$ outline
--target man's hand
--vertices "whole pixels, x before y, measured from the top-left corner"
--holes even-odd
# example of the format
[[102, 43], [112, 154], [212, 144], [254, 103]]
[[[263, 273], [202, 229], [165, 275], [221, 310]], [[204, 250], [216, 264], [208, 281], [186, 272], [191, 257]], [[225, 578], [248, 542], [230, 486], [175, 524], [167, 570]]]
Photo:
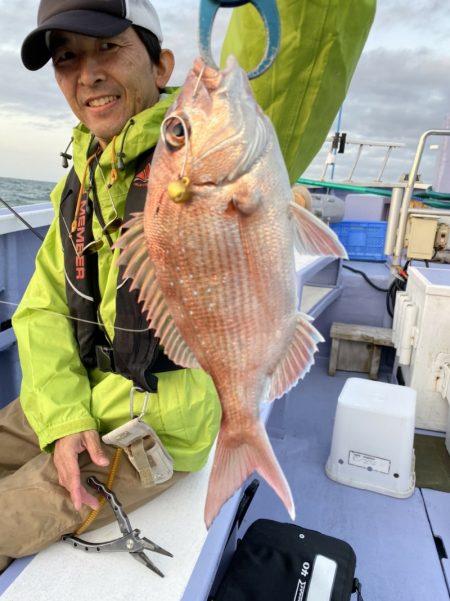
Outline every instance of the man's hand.
[[92, 495], [81, 485], [78, 455], [85, 451], [87, 451], [93, 463], [99, 466], [107, 466], [110, 462], [103, 452], [101, 447], [99, 434], [94, 429], [82, 432], [73, 434], [62, 438], [56, 441], [53, 459], [58, 475], [60, 485], [67, 489], [76, 510], [79, 512], [83, 504], [87, 505], [93, 509], [97, 509], [99, 504], [97, 499]]

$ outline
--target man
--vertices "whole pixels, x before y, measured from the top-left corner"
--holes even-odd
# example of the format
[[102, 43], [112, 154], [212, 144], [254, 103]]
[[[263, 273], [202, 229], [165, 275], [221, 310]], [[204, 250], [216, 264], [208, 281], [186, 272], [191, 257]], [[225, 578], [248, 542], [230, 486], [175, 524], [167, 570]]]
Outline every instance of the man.
[[[178, 480], [182, 473], [200, 469], [205, 463], [218, 428], [220, 409], [211, 379], [201, 370], [180, 369], [164, 355], [141, 313], [137, 297], [122, 280], [113, 246], [121, 222], [143, 208], [153, 149], [159, 136], [159, 127], [175, 92], [165, 89], [173, 67], [172, 52], [161, 49], [162, 34], [156, 13], [148, 0], [41, 0], [37, 28], [23, 41], [22, 58], [26, 67], [35, 71], [52, 59], [56, 81], [80, 124], [73, 131], [73, 168], [51, 193], [56, 215], [37, 257], [36, 270], [13, 321], [18, 342], [23, 375], [20, 398], [0, 412], [0, 572], [15, 557], [33, 553], [78, 527], [98, 502], [85, 485], [85, 477], [92, 474], [105, 481], [112, 467], [113, 447], [100, 441], [104, 434], [120, 439], [117, 429], [130, 421], [130, 397], [132, 413], [154, 428], [173, 461], [173, 477], [163, 449], [156, 444], [149, 449], [149, 437], [132, 443], [121, 461], [112, 487], [127, 511], [136, 508]], [[258, 100], [274, 121], [292, 180], [296, 179], [321, 143], [344, 96], [373, 17], [374, 0], [349, 0], [344, 11], [339, 0], [308, 2], [309, 13], [298, 0], [283, 0], [279, 5], [283, 33], [278, 62], [253, 84]], [[266, 35], [252, 23], [256, 15], [244, 7], [233, 20], [229, 39], [243, 66], [253, 58], [259, 59]], [[146, 453], [159, 452], [160, 472], [153, 473]], [[103, 510], [92, 525], [99, 526], [112, 519], [112, 513]], [[252, 35], [242, 35], [241, 26]]]
[[[73, 171], [52, 191], [55, 217], [37, 257], [36, 270], [13, 321], [24, 375], [20, 398], [0, 412], [0, 572], [12, 558], [33, 553], [77, 528], [98, 502], [84, 482], [87, 476], [94, 473], [105, 483], [115, 448], [102, 444], [100, 436], [130, 421], [130, 394], [134, 415], [143, 414], [141, 420], [153, 426], [173, 461], [173, 469], [160, 454], [162, 474], [156, 473], [146, 453], [150, 437], [127, 449], [135, 464], [134, 468], [127, 456], [121, 459], [113, 487], [125, 510], [133, 509], [166, 489], [185, 473], [203, 467], [218, 429], [220, 410], [212, 380], [201, 370], [180, 369], [164, 355], [142, 315], [134, 293], [122, 281], [113, 244], [119, 234], [118, 227], [132, 211], [143, 210], [152, 151], [158, 139], [160, 123], [173, 98], [163, 93], [175, 63], [171, 50], [161, 49], [162, 34], [158, 18], [149, 0], [41, 0], [37, 28], [23, 41], [22, 58], [26, 68], [37, 70], [51, 58], [57, 83], [79, 122], [73, 133]], [[96, 527], [114, 518], [106, 507], [92, 526]]]

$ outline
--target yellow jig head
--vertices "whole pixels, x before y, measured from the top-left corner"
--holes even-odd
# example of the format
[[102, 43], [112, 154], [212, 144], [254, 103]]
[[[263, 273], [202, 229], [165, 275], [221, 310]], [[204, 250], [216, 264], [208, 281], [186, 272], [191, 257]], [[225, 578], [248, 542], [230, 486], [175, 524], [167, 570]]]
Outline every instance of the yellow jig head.
[[168, 185], [167, 192], [171, 200], [177, 203], [183, 203], [188, 201], [191, 197], [191, 193], [189, 189], [190, 179], [186, 176], [173, 181]]

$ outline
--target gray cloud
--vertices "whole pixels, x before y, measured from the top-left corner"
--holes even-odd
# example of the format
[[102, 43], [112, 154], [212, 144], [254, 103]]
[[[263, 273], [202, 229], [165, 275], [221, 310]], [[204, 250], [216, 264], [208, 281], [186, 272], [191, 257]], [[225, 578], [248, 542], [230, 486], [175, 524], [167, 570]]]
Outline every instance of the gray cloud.
[[449, 23], [449, 6], [447, 0], [416, 0], [412, 2], [409, 0], [379, 0], [377, 14], [378, 23], [380, 27], [391, 29], [394, 27], [399, 31], [403, 31], [414, 38], [420, 43], [420, 34], [422, 34], [425, 26], [427, 30], [427, 34], [432, 34], [435, 38], [436, 45], [441, 40], [448, 40], [448, 27], [443, 29], [442, 24]]
[[53, 75], [50, 66], [38, 72], [28, 72], [19, 62], [17, 57], [13, 52], [4, 50], [0, 55], [0, 72], [8, 74], [7, 83], [0, 88], [0, 107], [16, 107], [20, 110], [38, 114], [50, 115], [56, 112], [68, 112], [65, 103], [53, 79]]
[[[406, 148], [394, 151], [385, 176], [396, 181], [401, 173], [409, 170], [419, 136], [424, 130], [442, 127], [446, 113], [450, 112], [450, 45], [448, 33], [448, 2], [440, 0], [378, 0], [376, 19], [343, 106], [342, 129], [352, 137], [394, 141], [404, 143]], [[54, 82], [51, 65], [35, 73], [26, 71], [20, 60], [20, 47], [24, 38], [35, 26], [38, 0], [21, 0], [20, 4], [0, 0], [0, 71], [3, 83], [0, 87], [0, 118], [7, 126], [30, 126], [30, 142], [34, 132], [61, 130], [61, 139], [65, 139], [74, 120]], [[174, 85], [182, 83], [198, 51], [197, 38], [199, 0], [152, 0], [161, 19], [165, 39], [164, 46], [173, 49], [176, 57], [176, 68], [170, 83]], [[375, 177], [381, 164], [381, 151], [365, 151], [368, 161], [362, 164], [355, 175], [362, 177]], [[213, 35], [214, 55], [217, 59], [230, 11], [221, 8], [218, 13]], [[344, 156], [339, 156], [338, 172], [340, 177], [348, 173], [354, 152], [349, 147]], [[422, 172], [429, 181], [434, 173], [435, 153], [428, 152], [424, 158]], [[307, 173], [320, 174], [327, 147], [314, 161]]]
[[[406, 148], [394, 150], [385, 176], [396, 181], [401, 174], [409, 170], [420, 135], [426, 130], [442, 128], [446, 114], [450, 111], [450, 56], [441, 56], [427, 48], [388, 50], [380, 48], [364, 52], [360, 60], [343, 107], [342, 118], [342, 130], [352, 137], [403, 143]], [[430, 182], [434, 174], [435, 153], [426, 151], [420, 171]], [[375, 170], [361, 162], [356, 175], [375, 178], [381, 165], [381, 157]], [[347, 158], [337, 157], [343, 167], [339, 171], [340, 175], [348, 174], [355, 153], [349, 150]], [[324, 156], [323, 152], [310, 167], [307, 172], [316, 171]], [[368, 153], [364, 151], [364, 156], [369, 157]], [[377, 151], [380, 158], [382, 151]]]

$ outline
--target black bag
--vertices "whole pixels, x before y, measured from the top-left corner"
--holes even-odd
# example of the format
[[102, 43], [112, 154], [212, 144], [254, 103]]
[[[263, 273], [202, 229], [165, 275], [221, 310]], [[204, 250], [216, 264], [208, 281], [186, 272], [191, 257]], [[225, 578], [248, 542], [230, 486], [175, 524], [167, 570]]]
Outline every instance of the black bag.
[[216, 593], [213, 597], [214, 601], [349, 601], [355, 591], [358, 601], [362, 601], [361, 585], [354, 575], [356, 563], [356, 556], [351, 546], [343, 541], [293, 524], [281, 523], [265, 519], [259, 519], [252, 524], [238, 544], [227, 571]]

